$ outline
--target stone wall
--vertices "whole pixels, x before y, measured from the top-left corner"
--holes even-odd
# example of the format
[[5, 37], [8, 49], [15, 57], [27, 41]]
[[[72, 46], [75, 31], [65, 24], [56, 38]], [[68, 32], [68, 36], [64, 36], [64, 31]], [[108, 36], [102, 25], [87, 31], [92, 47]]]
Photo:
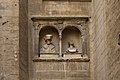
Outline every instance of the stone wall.
[[83, 2], [76, 0], [78, 1], [68, 1], [66, 0], [62, 1], [58, 1], [54, 0], [52, 1], [48, 0], [50, 1], [43, 1], [43, 15], [86, 15], [90, 14], [89, 11], [90, 8], [91, 10], [90, 5], [92, 3], [88, 2]]
[[90, 15], [91, 13], [91, 0], [83, 0], [85, 1], [81, 0], [61, 0], [63, 1], [59, 0], [55, 1], [57, 0], [38, 0], [32, 1], [34, 0], [29, 0], [29, 11], [30, 13], [28, 14], [33, 15], [51, 15], [49, 16], [56, 15], [62, 15], [60, 16], [65, 15]]
[[[27, 0], [26, 1], [20, 0], [5, 0], [7, 1], [1, 0], [0, 3], [0, 35], [0, 67], [0, 80], [28, 80], [28, 45], [28, 41], [27, 36], [28, 36], [27, 32], [28, 28], [27, 12]], [[19, 14], [20, 11], [20, 16]]]
[[93, 8], [92, 15], [92, 20], [91, 18], [92, 23], [90, 25], [90, 40], [91, 62], [91, 80], [118, 80], [120, 79], [119, 74], [120, 76], [120, 68], [117, 66], [120, 66], [120, 50], [120, 46], [118, 46], [118, 35], [120, 32], [120, 26], [119, 28], [120, 22], [119, 23], [120, 17], [120, 8], [119, 10], [120, 5], [120, 1], [116, 0], [106, 0], [108, 1], [102, 0], [93, 0], [92, 5], [92, 10]]
[[106, 28], [105, 30], [106, 26], [105, 21], [106, 20], [105, 7], [105, 0], [93, 0], [92, 5], [93, 3], [92, 8], [92, 17], [91, 21], [92, 21], [90, 25], [90, 48], [91, 54], [90, 52], [91, 57], [90, 55], [91, 59], [91, 77], [92, 79], [90, 80], [104, 80], [106, 75], [106, 62], [107, 64], [106, 59], [107, 50], [106, 41]]
[[20, 5], [19, 8], [19, 53], [20, 51], [19, 56], [19, 71], [20, 75], [19, 73], [20, 78], [19, 76], [20, 80], [28, 80], [28, 74], [29, 76], [28, 69], [28, 0], [18, 0], [20, 1], [19, 4]]
[[36, 62], [34, 66], [34, 68], [36, 72], [34, 76], [34, 79], [32, 80], [89, 80], [89, 64], [88, 62], [84, 63], [86, 62], [56, 62], [52, 61], [54, 62]]
[[19, 0], [0, 0], [0, 80], [19, 80]]
[[119, 80], [120, 78], [119, 74], [120, 76], [120, 45], [118, 45], [118, 40], [120, 32], [120, 1], [118, 0], [107, 0], [106, 3], [106, 31], [107, 39], [106, 43], [107, 41], [107, 46], [109, 50], [107, 56], [107, 67], [106, 74], [107, 72], [106, 76], [107, 78], [105, 79], [110, 80]]

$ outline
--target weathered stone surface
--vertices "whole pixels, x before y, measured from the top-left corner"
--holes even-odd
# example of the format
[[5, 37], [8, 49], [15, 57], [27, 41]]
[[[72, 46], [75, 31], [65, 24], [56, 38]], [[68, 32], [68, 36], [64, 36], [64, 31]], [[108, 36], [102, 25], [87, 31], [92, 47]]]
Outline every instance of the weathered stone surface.
[[[19, 61], [18, 61], [19, 59], [18, 54], [19, 56], [18, 52], [19, 54], [19, 20], [18, 22], [19, 18], [19, 4], [18, 0], [1, 0], [0, 3], [0, 17], [1, 15], [0, 22], [0, 80], [19, 80]], [[16, 57], [13, 56], [17, 55], [16, 56]]]
[[90, 31], [91, 39], [90, 37], [91, 55], [91, 68], [92, 80], [119, 80], [120, 78], [120, 77], [116, 77], [119, 76], [120, 67], [118, 69], [118, 66], [120, 66], [119, 61], [120, 61], [120, 47], [118, 45], [118, 39], [120, 31], [120, 26], [119, 28], [120, 22], [119, 23], [120, 17], [120, 8], [119, 10], [120, 5], [120, 1], [118, 0], [93, 0], [92, 4], [93, 9], [91, 10], [93, 11], [92, 18], [92, 22], [90, 26]]
[[36, 76], [36, 78], [34, 78], [39, 80], [42, 79], [44, 80], [45, 79], [54, 79], [52, 80], [57, 79], [65, 79], [65, 73], [63, 72], [58, 71], [58, 72], [53, 71], [49, 72], [51, 71], [47, 71], [45, 72], [40, 72], [38, 73], [37, 71]]
[[37, 62], [39, 63], [35, 63], [35, 66], [36, 72], [44, 70], [43, 71], [55, 70], [58, 71], [66, 70], [64, 68], [64, 62]]
[[89, 62], [35, 62], [34, 65], [35, 63], [34, 68], [35, 68], [34, 77], [33, 75], [34, 79], [42, 80], [43, 78], [43, 80], [50, 79], [56, 80], [59, 79], [57, 80], [61, 79], [59, 80], [65, 79], [63, 80], [67, 80], [71, 79], [69, 80], [80, 79], [78, 78], [83, 79], [89, 80], [90, 76], [89, 71]]
[[29, 64], [28, 59], [29, 55], [28, 54], [28, 0], [19, 0], [19, 80], [28, 80], [29, 73], [28, 70], [29, 69], [28, 64]]

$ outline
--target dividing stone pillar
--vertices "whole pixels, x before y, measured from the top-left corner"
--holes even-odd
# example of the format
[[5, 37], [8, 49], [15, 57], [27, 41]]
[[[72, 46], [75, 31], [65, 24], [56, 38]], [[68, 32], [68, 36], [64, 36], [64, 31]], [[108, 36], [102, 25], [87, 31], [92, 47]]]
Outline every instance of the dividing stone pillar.
[[59, 57], [62, 57], [63, 56], [62, 51], [62, 33], [60, 31], [59, 36], [59, 44], [60, 50]]
[[34, 22], [34, 50], [36, 56], [37, 54], [40, 58], [39, 47], [39, 27], [40, 25], [36, 22]]

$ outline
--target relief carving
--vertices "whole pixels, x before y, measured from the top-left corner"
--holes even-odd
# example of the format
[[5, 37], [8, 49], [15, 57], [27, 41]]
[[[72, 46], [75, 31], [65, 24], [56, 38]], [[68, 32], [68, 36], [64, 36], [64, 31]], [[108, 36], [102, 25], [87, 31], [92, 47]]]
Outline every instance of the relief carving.
[[51, 34], [47, 34], [47, 36], [46, 34], [44, 38], [45, 42], [45, 43], [40, 50], [42, 53], [55, 53], [56, 51], [55, 52], [55, 47], [53, 43], [51, 42], [53, 37]]
[[68, 42], [68, 48], [66, 52], [69, 53], [74, 53], [78, 52], [78, 51], [75, 46], [73, 42], [71, 41], [72, 42]]

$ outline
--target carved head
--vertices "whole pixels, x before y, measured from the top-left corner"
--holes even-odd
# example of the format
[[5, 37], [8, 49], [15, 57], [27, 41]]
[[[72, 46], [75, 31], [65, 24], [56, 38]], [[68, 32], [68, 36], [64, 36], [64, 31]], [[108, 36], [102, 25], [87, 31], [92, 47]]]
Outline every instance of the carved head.
[[69, 43], [68, 41], [68, 46], [74, 48], [75, 47], [73, 42], [71, 40]]
[[51, 34], [46, 34], [44, 38], [44, 39], [46, 43], [46, 44], [50, 45], [53, 37]]

